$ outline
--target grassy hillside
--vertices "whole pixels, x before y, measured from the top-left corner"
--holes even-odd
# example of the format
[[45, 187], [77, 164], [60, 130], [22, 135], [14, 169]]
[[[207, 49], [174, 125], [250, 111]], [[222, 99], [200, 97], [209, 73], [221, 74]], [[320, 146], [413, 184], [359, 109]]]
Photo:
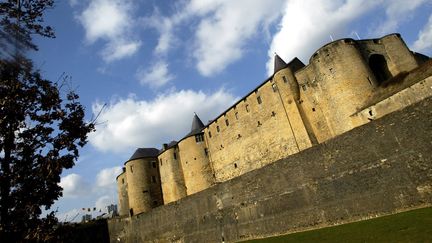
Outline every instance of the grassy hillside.
[[432, 242], [432, 207], [429, 207], [378, 218], [338, 226], [303, 232], [276, 237], [249, 241], [246, 242], [285, 242], [283, 243], [296, 242], [345, 242], [393, 242]]

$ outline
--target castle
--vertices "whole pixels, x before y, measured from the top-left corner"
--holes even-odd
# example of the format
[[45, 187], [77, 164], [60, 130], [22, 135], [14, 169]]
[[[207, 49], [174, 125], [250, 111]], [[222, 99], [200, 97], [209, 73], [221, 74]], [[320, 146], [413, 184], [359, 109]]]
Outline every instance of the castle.
[[191, 131], [180, 140], [164, 144], [161, 150], [153, 148], [138, 148], [128, 161], [124, 163], [123, 171], [117, 178], [120, 216], [133, 216], [176, 201], [265, 166], [279, 160], [325, 142], [358, 127], [416, 103], [432, 95], [432, 79], [426, 79], [432, 75], [431, 67], [423, 67], [429, 58], [421, 54], [410, 51], [399, 34], [391, 34], [381, 38], [361, 40], [343, 39], [332, 42], [317, 50], [306, 65], [296, 58], [287, 63], [276, 54], [274, 64], [274, 74], [206, 125], [194, 114]]

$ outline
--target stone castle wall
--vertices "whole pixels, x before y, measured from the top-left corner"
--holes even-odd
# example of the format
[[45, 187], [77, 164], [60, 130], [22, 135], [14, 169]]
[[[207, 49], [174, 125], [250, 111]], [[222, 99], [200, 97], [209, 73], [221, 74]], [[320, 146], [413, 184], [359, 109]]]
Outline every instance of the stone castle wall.
[[385, 116], [311, 148], [197, 193], [146, 213], [127, 218], [122, 218], [109, 220], [108, 224], [111, 241], [136, 242], [231, 242], [321, 227], [363, 219], [429, 205], [432, 203], [432, 138], [432, 98], [427, 98], [408, 107]]
[[[156, 186], [161, 185], [162, 194], [154, 195], [147, 199], [143, 192], [148, 179], [125, 176], [127, 182], [126, 187], [117, 180], [119, 191], [121, 215], [126, 215], [124, 195], [133, 195], [129, 200], [129, 210], [140, 204], [145, 205], [139, 212], [148, 211], [155, 201], [163, 201], [153, 197], [163, 197], [165, 204], [206, 189], [217, 183], [224, 182], [265, 166], [285, 157], [295, 154], [333, 138], [364, 124], [415, 103], [432, 95], [430, 87], [432, 72], [430, 68], [416, 71], [416, 75], [406, 72], [417, 68], [419, 64], [398, 34], [390, 34], [379, 39], [363, 40], [343, 39], [332, 42], [318, 49], [311, 57], [308, 66], [296, 58], [286, 65], [281, 59], [282, 64], [273, 75], [207, 125], [197, 131], [190, 133], [178, 142], [160, 152], [157, 159], [160, 172], [160, 184], [151, 184], [154, 188], [150, 191], [156, 191]], [[420, 77], [416, 77], [417, 73], [425, 73]], [[142, 176], [147, 176], [148, 172], [142, 172]], [[390, 79], [393, 83], [385, 84]]]

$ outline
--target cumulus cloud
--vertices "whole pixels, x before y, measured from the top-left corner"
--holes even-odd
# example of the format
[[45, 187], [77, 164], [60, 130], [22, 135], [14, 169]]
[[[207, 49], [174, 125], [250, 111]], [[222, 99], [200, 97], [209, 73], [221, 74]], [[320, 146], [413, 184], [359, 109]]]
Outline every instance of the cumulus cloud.
[[162, 61], [156, 63], [148, 69], [140, 68], [137, 70], [136, 77], [140, 82], [143, 85], [148, 85], [153, 88], [158, 88], [163, 86], [173, 79], [174, 79], [174, 76], [169, 73], [168, 68], [168, 64]]
[[114, 195], [108, 196], [109, 195], [105, 195], [101, 197], [99, 197], [96, 201], [95, 206], [99, 211], [99, 209], [104, 212], [107, 212], [107, 206], [113, 204], [115, 204], [116, 200], [113, 196]]
[[414, 42], [413, 47], [414, 50], [419, 52], [428, 50], [432, 49], [432, 16], [431, 14], [428, 21], [421, 31], [420, 31], [418, 35], [418, 39]]
[[77, 18], [84, 28], [86, 33], [86, 40], [90, 45], [99, 40], [103, 40], [107, 43], [101, 53], [103, 59], [107, 62], [121, 59], [132, 55], [137, 52], [142, 42], [133, 39], [132, 30], [134, 28], [133, 9], [133, 5], [131, 1], [115, 0], [91, 0], [88, 5]]
[[115, 178], [122, 172], [122, 167], [120, 166], [115, 166], [117, 167], [107, 168], [106, 168], [102, 170], [97, 174], [96, 179], [96, 186], [98, 187], [111, 188], [115, 188], [116, 182]]
[[418, 7], [419, 7], [430, 0], [412, 0], [408, 1], [404, 0], [386, 0], [381, 2], [384, 2], [385, 12], [386, 17], [383, 23], [378, 23], [372, 32], [373, 35], [378, 36], [384, 35], [389, 33], [396, 32], [400, 24], [401, 23], [411, 18], [411, 16]]
[[196, 61], [196, 66], [200, 73], [205, 76], [209, 76], [218, 73], [224, 69], [230, 64], [240, 59], [245, 51], [246, 41], [255, 35], [261, 27], [266, 26], [275, 20], [279, 16], [281, 7], [284, 1], [275, 0], [271, 1], [251, 0], [239, 0], [235, 1], [227, 0], [226, 1], [216, 0], [202, 1], [194, 0], [189, 3], [188, 10], [192, 13], [202, 17], [195, 33], [195, 47], [193, 55]]
[[197, 23], [197, 27], [194, 27], [192, 56], [196, 62], [196, 67], [201, 74], [205, 76], [210, 76], [219, 73], [232, 63], [240, 59], [245, 51], [246, 42], [261, 30], [264, 30], [280, 16], [280, 9], [284, 4], [285, 0], [273, 0], [269, 1], [255, 0], [238, 0], [234, 1], [228, 0], [191, 0], [186, 2], [180, 7], [178, 12], [169, 17], [160, 17], [157, 10], [155, 14], [150, 18], [144, 19], [147, 25], [156, 29], [160, 34], [159, 40], [155, 50], [155, 54], [163, 54], [169, 50], [173, 45], [176, 38], [173, 33], [175, 26], [186, 23]]
[[[89, 140], [91, 144], [101, 151], [122, 152], [129, 152], [138, 147], [160, 147], [161, 144], [168, 142], [174, 139], [179, 139], [189, 132], [193, 114], [196, 111], [205, 124], [208, 119], [213, 118], [228, 107], [237, 99], [231, 93], [222, 89], [210, 94], [200, 91], [198, 92], [190, 90], [173, 91], [159, 95], [153, 100], [140, 100], [136, 96], [132, 95], [126, 98], [115, 100], [108, 104], [98, 119], [105, 122], [97, 127], [97, 131], [89, 135]], [[97, 102], [93, 104], [93, 113], [97, 112], [103, 107], [101, 103]]]
[[273, 60], [275, 51], [286, 61], [290, 61], [293, 57], [298, 57], [306, 62], [312, 53], [320, 46], [328, 42], [330, 35], [336, 36], [345, 30], [347, 25], [377, 4], [376, 1], [350, 0], [346, 1], [322, 0], [324, 1], [304, 0], [290, 0], [285, 7], [283, 17], [279, 25], [280, 29], [273, 37], [270, 48], [268, 52], [269, 60], [267, 63], [267, 72], [270, 76], [273, 72]]
[[88, 195], [90, 187], [88, 183], [79, 175], [74, 173], [68, 175], [61, 178], [61, 180], [59, 184], [63, 189], [63, 197], [75, 198], [76, 197]]

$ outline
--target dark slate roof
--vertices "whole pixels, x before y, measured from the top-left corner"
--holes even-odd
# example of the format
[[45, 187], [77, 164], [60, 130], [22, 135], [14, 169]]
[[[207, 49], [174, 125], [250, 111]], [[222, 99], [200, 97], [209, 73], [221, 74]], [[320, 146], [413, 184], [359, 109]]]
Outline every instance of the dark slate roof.
[[148, 158], [157, 157], [159, 153], [159, 150], [155, 148], [138, 148], [130, 158], [127, 162], [133, 160], [143, 158]]
[[193, 119], [191, 129], [191, 133], [198, 132], [196, 131], [200, 131], [204, 128], [204, 124], [203, 123], [197, 115], [195, 112]]
[[287, 64], [284, 60], [279, 57], [279, 55], [275, 54], [274, 63], [274, 73], [276, 73], [281, 70], [287, 66]]

